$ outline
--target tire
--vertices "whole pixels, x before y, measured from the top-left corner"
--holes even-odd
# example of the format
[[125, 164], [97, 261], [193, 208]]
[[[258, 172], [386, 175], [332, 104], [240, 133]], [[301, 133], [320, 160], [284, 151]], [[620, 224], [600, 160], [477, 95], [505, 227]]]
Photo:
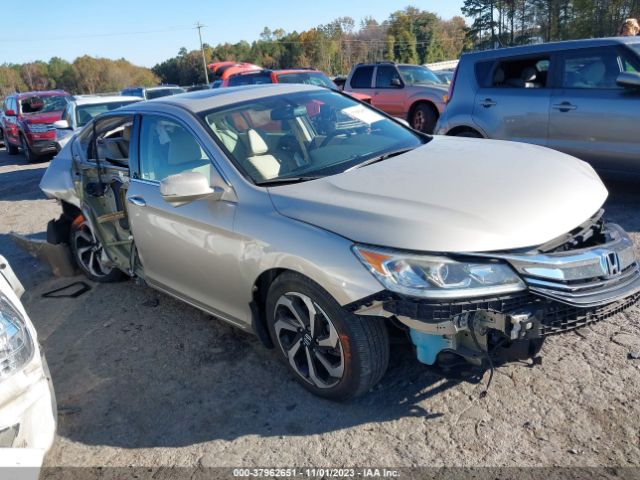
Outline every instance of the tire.
[[[318, 396], [338, 401], [344, 401], [369, 391], [382, 377], [387, 369], [389, 358], [389, 338], [384, 319], [375, 317], [362, 317], [348, 313], [318, 284], [297, 273], [287, 272], [277, 277], [270, 287], [266, 303], [268, 328], [275, 347], [298, 381], [308, 390]], [[310, 310], [315, 310], [313, 330], [310, 325]]]
[[478, 132], [467, 130], [468, 131], [463, 131], [456, 134], [453, 136], [460, 137], [472, 138], [476, 138], [480, 139], [483, 138]]
[[438, 116], [434, 108], [422, 102], [415, 107], [411, 116], [410, 124], [413, 129], [424, 133], [431, 134], [435, 128], [438, 118]]
[[73, 222], [70, 233], [70, 246], [73, 257], [75, 261], [87, 278], [93, 281], [101, 283], [111, 283], [123, 280], [125, 277], [124, 273], [116, 268], [105, 266], [102, 259], [103, 253], [103, 248], [97, 239], [94, 239], [89, 223], [83, 218], [81, 222]]
[[24, 136], [20, 134], [21, 145], [25, 158], [27, 162], [27, 163], [31, 163], [35, 161], [38, 157], [32, 152]]
[[19, 147], [16, 146], [11, 143], [7, 140], [5, 143], [7, 150], [8, 154], [11, 155], [15, 155], [19, 154]]

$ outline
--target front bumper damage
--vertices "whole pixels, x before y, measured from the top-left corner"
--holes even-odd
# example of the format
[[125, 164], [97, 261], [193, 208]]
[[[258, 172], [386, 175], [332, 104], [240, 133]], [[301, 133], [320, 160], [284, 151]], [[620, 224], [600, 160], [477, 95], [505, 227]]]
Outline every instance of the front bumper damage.
[[[546, 336], [573, 330], [610, 317], [627, 309], [640, 301], [640, 266], [635, 256], [633, 243], [623, 229], [616, 225], [592, 223], [589, 227], [591, 233], [579, 243], [579, 248], [566, 247], [575, 239], [575, 235], [559, 246], [555, 244], [552, 251], [536, 251], [513, 253], [476, 254], [472, 256], [508, 262], [520, 275], [527, 286], [527, 290], [514, 294], [489, 298], [477, 298], [438, 302], [431, 299], [412, 298], [384, 291], [348, 305], [348, 309], [357, 315], [380, 316], [394, 319], [407, 329], [416, 348], [418, 359], [425, 364], [435, 364], [441, 352], [452, 352], [475, 364], [480, 364], [487, 353], [497, 346], [518, 347], [519, 351], [532, 352], [531, 345], [539, 345]], [[586, 235], [584, 228], [577, 234]]]

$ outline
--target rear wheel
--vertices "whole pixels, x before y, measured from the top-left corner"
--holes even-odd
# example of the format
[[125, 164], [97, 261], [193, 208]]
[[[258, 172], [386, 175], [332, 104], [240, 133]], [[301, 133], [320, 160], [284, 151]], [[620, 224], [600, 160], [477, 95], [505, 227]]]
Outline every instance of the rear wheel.
[[411, 118], [411, 127], [415, 130], [428, 134], [432, 133], [438, 120], [438, 116], [434, 108], [424, 103], [420, 103], [414, 109]]
[[319, 396], [335, 400], [345, 400], [365, 393], [380, 380], [387, 368], [389, 356], [389, 344], [388, 333], [383, 319], [374, 317], [362, 317], [348, 313], [321, 287], [304, 276], [288, 271], [279, 276], [270, 287], [266, 304], [269, 329], [274, 343], [298, 381], [308, 390]]
[[73, 256], [76, 262], [86, 276], [90, 279], [97, 282], [106, 283], [119, 281], [124, 278], [124, 274], [116, 268], [108, 266], [108, 259], [102, 246], [93, 233], [90, 224], [85, 219], [79, 218], [83, 221], [73, 223], [70, 236], [70, 244]]
[[478, 132], [471, 130], [466, 130], [455, 134], [454, 136], [460, 137], [475, 138], [483, 138]]

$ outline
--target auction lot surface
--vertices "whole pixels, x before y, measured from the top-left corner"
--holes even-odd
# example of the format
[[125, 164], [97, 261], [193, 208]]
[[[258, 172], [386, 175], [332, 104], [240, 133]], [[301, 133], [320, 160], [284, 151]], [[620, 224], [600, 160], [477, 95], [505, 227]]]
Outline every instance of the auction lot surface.
[[[48, 162], [26, 165], [23, 155], [10, 156], [0, 149], [0, 252], [8, 258], [27, 290], [22, 300], [36, 327], [52, 373], [59, 409], [57, 438], [44, 466], [198, 466], [276, 466], [280, 467], [309, 466], [640, 466], [640, 360], [633, 359], [629, 353], [640, 353], [640, 307], [582, 330], [548, 339], [542, 350], [542, 365], [516, 363], [498, 368], [487, 397], [479, 398], [488, 378], [488, 371], [480, 384], [461, 375], [445, 376], [439, 370], [420, 365], [406, 345], [393, 346], [390, 368], [378, 387], [364, 397], [342, 405], [318, 399], [299, 386], [273, 352], [264, 349], [256, 338], [238, 331], [201, 312], [149, 288], [130, 282], [106, 285], [92, 284], [93, 290], [75, 299], [41, 298], [41, 294], [83, 278], [54, 278], [46, 267], [17, 248], [7, 234], [11, 231], [43, 237], [47, 221], [58, 215], [58, 204], [44, 197], [37, 186]], [[640, 187], [612, 182], [607, 218], [621, 224], [633, 237], [640, 255]]]

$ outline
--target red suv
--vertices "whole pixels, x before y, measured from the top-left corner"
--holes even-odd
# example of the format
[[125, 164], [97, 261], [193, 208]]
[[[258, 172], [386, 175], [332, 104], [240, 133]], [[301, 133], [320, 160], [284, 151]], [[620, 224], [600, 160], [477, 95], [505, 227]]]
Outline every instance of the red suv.
[[55, 145], [56, 131], [53, 122], [60, 120], [70, 94], [61, 90], [19, 93], [6, 97], [3, 104], [2, 130], [6, 147], [10, 155], [18, 154], [21, 148], [28, 162], [35, 160], [38, 156], [56, 153]]
[[[240, 72], [229, 77], [225, 86], [235, 86], [255, 84], [277, 83], [310, 84], [330, 88], [334, 90], [339, 90], [338, 86], [323, 72], [315, 69], [286, 69], [284, 70], [264, 70]], [[371, 103], [371, 96], [364, 94], [358, 93], [344, 92], [357, 99], [367, 103]]]

